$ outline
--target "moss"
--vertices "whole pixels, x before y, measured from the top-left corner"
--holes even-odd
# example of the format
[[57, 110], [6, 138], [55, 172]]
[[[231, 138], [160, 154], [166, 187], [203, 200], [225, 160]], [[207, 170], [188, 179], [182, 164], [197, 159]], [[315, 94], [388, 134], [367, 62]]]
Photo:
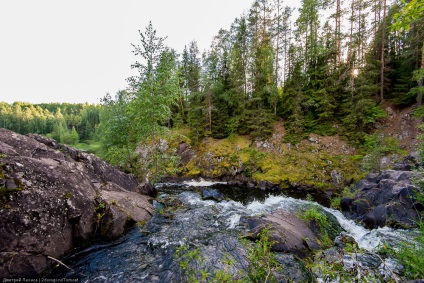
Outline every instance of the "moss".
[[196, 177], [202, 174], [201, 173], [201, 172], [199, 168], [194, 168], [188, 172], [187, 175], [187, 176], [192, 177]]
[[146, 220], [143, 220], [136, 223], [137, 228], [138, 227], [141, 228], [145, 226], [147, 222]]
[[[230, 174], [232, 167], [243, 169], [242, 174], [246, 177], [259, 181], [263, 180], [289, 187], [289, 183], [295, 183], [309, 185], [321, 189], [325, 189], [334, 187], [331, 175], [332, 170], [337, 170], [348, 180], [358, 181], [365, 175], [359, 169], [360, 158], [347, 153], [328, 147], [329, 142], [320, 144], [303, 141], [296, 145], [281, 144], [278, 150], [258, 148], [246, 137], [234, 135], [233, 137], [219, 140], [211, 138], [206, 138], [193, 149], [197, 152], [197, 157], [192, 160], [185, 166], [178, 171], [183, 175], [189, 177], [195, 177], [200, 175], [214, 177]], [[275, 146], [278, 147], [278, 141], [273, 141]]]
[[22, 188], [20, 187], [12, 189], [7, 189], [5, 185], [4, 185], [0, 187], [0, 198], [6, 197], [12, 194], [22, 191]]
[[64, 197], [65, 201], [67, 199], [70, 199], [72, 196], [72, 194], [68, 192], [69, 193], [65, 193], [63, 197]]

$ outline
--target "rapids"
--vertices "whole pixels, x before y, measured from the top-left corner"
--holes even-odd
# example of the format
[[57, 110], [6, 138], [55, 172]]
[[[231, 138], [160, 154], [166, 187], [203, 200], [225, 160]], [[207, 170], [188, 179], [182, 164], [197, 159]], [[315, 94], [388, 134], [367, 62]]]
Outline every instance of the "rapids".
[[[201, 180], [200, 182], [192, 181], [179, 184], [158, 184], [159, 198], [176, 197], [185, 205], [169, 216], [158, 213], [163, 209], [163, 205], [157, 201], [153, 201], [158, 211], [145, 226], [132, 228], [122, 237], [110, 243], [98, 244], [69, 256], [64, 261], [72, 270], [61, 267], [54, 270], [51, 276], [58, 278], [77, 278], [84, 282], [182, 282], [180, 269], [174, 252], [183, 245], [199, 248], [203, 257], [203, 265], [193, 268], [206, 268], [210, 271], [226, 269], [235, 274], [240, 270], [246, 270], [248, 265], [245, 249], [238, 239], [247, 232], [246, 227], [241, 220], [245, 216], [267, 215], [278, 209], [282, 209], [295, 212], [315, 204], [334, 216], [346, 232], [355, 239], [359, 247], [370, 253], [376, 251], [382, 242], [390, 242], [395, 243], [408, 235], [409, 231], [395, 230], [386, 227], [372, 230], [367, 229], [351, 220], [347, 219], [338, 211], [324, 207], [317, 203], [299, 199], [277, 193], [271, 194], [256, 190], [247, 192], [241, 188], [233, 188], [223, 183], [214, 183]], [[205, 188], [217, 189], [222, 194], [226, 196], [226, 200], [219, 202], [211, 200], [203, 200], [199, 191]], [[223, 258], [230, 256], [234, 263], [230, 269], [223, 264]], [[386, 275], [385, 267], [394, 265], [389, 261], [381, 264], [379, 274]]]

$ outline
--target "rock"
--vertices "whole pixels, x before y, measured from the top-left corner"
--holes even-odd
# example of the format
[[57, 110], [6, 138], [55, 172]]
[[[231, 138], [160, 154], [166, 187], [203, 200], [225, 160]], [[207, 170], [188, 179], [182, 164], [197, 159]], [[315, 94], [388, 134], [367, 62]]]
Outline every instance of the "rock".
[[263, 190], [263, 191], [267, 190], [267, 182], [262, 180], [263, 181], [260, 181], [258, 185], [259, 189]]
[[157, 191], [155, 187], [147, 180], [145, 180], [136, 187], [135, 191], [143, 195], [151, 196], [152, 197], [156, 197], [157, 195]]
[[256, 184], [255, 181], [249, 181], [246, 185], [247, 188], [250, 189], [255, 189], [256, 188]]
[[389, 116], [393, 116], [397, 114], [395, 112], [391, 107], [387, 107], [386, 110], [386, 111]]
[[395, 170], [406, 171], [410, 171], [420, 166], [421, 162], [422, 163], [420, 154], [418, 152], [414, 152], [409, 155], [410, 156], [405, 157], [402, 161], [394, 164], [394, 168]]
[[333, 180], [333, 184], [337, 187], [341, 187], [344, 186], [345, 182], [346, 182], [345, 178], [344, 178], [342, 173], [336, 170], [333, 170], [330, 174]]
[[342, 198], [340, 202], [340, 206], [342, 210], [343, 211], [347, 212], [351, 212], [351, 205], [353, 201], [353, 199], [351, 198]]
[[[254, 238], [258, 237], [260, 232], [265, 228], [269, 227], [270, 234], [269, 239], [271, 242], [275, 242], [272, 247], [273, 251], [280, 252], [291, 253], [300, 258], [306, 258], [311, 256], [313, 251], [320, 249], [322, 245], [321, 240], [322, 235], [320, 229], [315, 226], [314, 223], [305, 223], [305, 221], [299, 218], [293, 213], [281, 210], [278, 210], [267, 216], [259, 218], [257, 217], [247, 218], [246, 220]], [[328, 223], [333, 227], [325, 227], [331, 230], [337, 231], [341, 230], [340, 226], [335, 228], [333, 225], [339, 225], [337, 221]], [[328, 235], [334, 239], [335, 235]]]
[[151, 217], [153, 210], [147, 198], [137, 193], [133, 192], [111, 191], [106, 190], [100, 192], [100, 198], [108, 204], [105, 214], [100, 224], [100, 230], [103, 236], [107, 238], [116, 237], [122, 234], [130, 223], [129, 220], [133, 222], [142, 222]]
[[336, 246], [340, 247], [344, 247], [348, 245], [348, 244], [354, 246], [358, 246], [356, 240], [351, 236], [343, 233], [341, 234], [335, 238], [334, 242]]
[[365, 179], [360, 181], [354, 186], [353, 191], [354, 197], [341, 199], [341, 207], [346, 216], [363, 222], [369, 228], [374, 228], [386, 226], [405, 228], [415, 227], [420, 218], [417, 209], [416, 194], [417, 188], [415, 188], [411, 181], [412, 175], [411, 171], [385, 170], [378, 174], [374, 173], [368, 175]]
[[316, 281], [312, 274], [307, 268], [303, 262], [291, 254], [286, 254], [276, 253], [276, 260], [281, 267], [281, 271], [275, 273], [275, 277], [277, 282], [283, 283], [296, 282], [304, 282], [306, 283], [311, 282], [311, 283]]
[[352, 253], [352, 247], [345, 249], [338, 247], [334, 247], [317, 254], [315, 262], [312, 266], [312, 271], [315, 278], [327, 278], [328, 274], [334, 274], [343, 278], [343, 274], [348, 274], [347, 278], [345, 278], [339, 282], [350, 282], [355, 280], [356, 279], [360, 282], [392, 282], [394, 278], [397, 279], [396, 273], [397, 274], [401, 273], [400, 266], [393, 266], [390, 261], [390, 259], [382, 259], [378, 254], [368, 253], [363, 253], [358, 249], [354, 249]]
[[178, 146], [178, 147], [176, 151], [176, 155], [180, 157], [180, 165], [183, 166], [187, 165], [196, 155], [194, 151], [191, 149], [190, 145], [185, 142], [181, 142]]
[[7, 189], [2, 191], [0, 195], [0, 277], [37, 276], [55, 262], [47, 257], [59, 258], [68, 253], [74, 248], [86, 244], [89, 239], [100, 236], [109, 238], [120, 235], [128, 225], [135, 222], [148, 220], [153, 209], [148, 197], [133, 192], [139, 181], [133, 176], [123, 173], [95, 156], [57, 143], [53, 140], [37, 135], [23, 136], [4, 129], [0, 129], [0, 152], [1, 160], [0, 175], [7, 185]]
[[361, 180], [353, 187], [357, 190], [368, 190], [375, 187], [378, 184], [373, 182], [372, 182], [366, 179], [365, 180]]
[[215, 189], [205, 189], [203, 190], [202, 191], [202, 198], [205, 200], [213, 200], [219, 202], [225, 199], [225, 197]]
[[318, 138], [314, 137], [309, 137], [308, 139], [311, 143], [315, 143], [318, 144], [319, 143]]
[[10, 180], [6, 180], [5, 185], [6, 185], [6, 189], [13, 190], [13, 189], [17, 189], [17, 186], [14, 180], [12, 179], [8, 179]]
[[367, 227], [382, 227], [386, 225], [387, 217], [387, 213], [385, 205], [381, 204], [376, 207], [367, 213], [366, 214], [364, 219], [363, 222], [366, 226]]

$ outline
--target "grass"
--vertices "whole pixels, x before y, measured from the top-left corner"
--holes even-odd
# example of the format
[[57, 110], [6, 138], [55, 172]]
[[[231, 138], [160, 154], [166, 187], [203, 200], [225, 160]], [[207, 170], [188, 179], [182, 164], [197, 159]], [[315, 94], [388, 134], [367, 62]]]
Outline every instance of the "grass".
[[76, 148], [76, 149], [88, 152], [88, 153], [92, 153], [103, 159], [105, 159], [107, 152], [107, 150], [103, 148], [100, 142], [98, 141], [90, 140], [86, 140], [88, 141], [78, 143], [72, 146]]
[[[274, 243], [270, 241], [270, 233], [269, 228], [265, 228], [258, 234], [259, 238], [254, 243], [244, 238], [241, 240], [247, 250], [247, 258], [249, 262], [249, 266], [244, 270], [236, 274], [232, 274], [225, 270], [214, 270], [204, 265], [204, 256], [202, 255], [200, 247], [191, 247], [186, 243], [177, 248], [174, 254], [174, 258], [178, 263], [180, 271], [180, 281], [190, 283], [210, 282], [219, 283], [258, 283], [267, 282], [269, 283], [276, 282], [275, 273], [282, 271], [281, 267], [276, 259], [275, 255], [271, 248]], [[234, 262], [230, 254], [225, 254], [221, 261], [227, 266], [233, 266]]]
[[318, 207], [314, 205], [311, 205], [309, 209], [308, 209], [302, 213], [301, 212], [300, 218], [304, 220], [307, 223], [315, 222], [320, 231], [320, 238], [321, 242], [324, 247], [330, 247], [334, 244], [328, 233], [326, 229], [331, 229], [328, 218], [327, 217], [323, 212], [319, 211]]
[[396, 254], [397, 257], [404, 266], [406, 270], [405, 269], [405, 274], [408, 279], [415, 279], [424, 278], [424, 224], [422, 221], [419, 225], [419, 233], [414, 239], [414, 241], [409, 242], [405, 242], [399, 246], [399, 250]]

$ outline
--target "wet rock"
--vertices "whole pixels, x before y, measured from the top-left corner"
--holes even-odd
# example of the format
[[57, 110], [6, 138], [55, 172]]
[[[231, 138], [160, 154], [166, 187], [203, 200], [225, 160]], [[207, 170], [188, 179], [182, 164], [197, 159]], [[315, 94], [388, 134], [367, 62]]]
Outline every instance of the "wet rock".
[[202, 191], [202, 198], [205, 200], [213, 200], [219, 202], [225, 199], [225, 197], [215, 189], [205, 189], [203, 190]]
[[298, 282], [302, 282], [309, 283], [315, 282], [313, 275], [310, 270], [308, 270], [304, 263], [293, 255], [291, 254], [285, 254], [277, 253], [276, 258], [277, 262], [282, 266], [281, 271], [275, 274], [276, 280], [277, 282], [281, 283]]
[[335, 238], [334, 242], [336, 246], [341, 247], [345, 247], [348, 245], [354, 246], [358, 246], [356, 240], [351, 236], [343, 233], [341, 234]]
[[[0, 264], [0, 273], [0, 277], [38, 276], [41, 272], [54, 262], [49, 257], [58, 258], [71, 251], [74, 247], [84, 245], [94, 237], [105, 235], [117, 236], [123, 232], [123, 227], [132, 222], [150, 218], [148, 211], [153, 211], [147, 197], [133, 192], [138, 183], [136, 177], [121, 172], [95, 156], [57, 143], [50, 139], [37, 135], [23, 136], [4, 129], [0, 129], [0, 152], [4, 165], [0, 169], [8, 188], [5, 193], [0, 194]], [[105, 203], [105, 207], [97, 207], [101, 203]]]
[[255, 189], [256, 187], [256, 183], [253, 181], [251, 181], [247, 183], [246, 186], [248, 189]]
[[258, 185], [259, 189], [263, 190], [263, 191], [267, 190], [267, 185], [268, 185], [266, 181], [260, 181]]
[[386, 226], [406, 228], [415, 227], [420, 216], [417, 212], [417, 208], [416, 194], [417, 190], [411, 182], [412, 174], [410, 171], [386, 170], [378, 174], [374, 173], [369, 174], [365, 179], [360, 181], [354, 186], [353, 191], [354, 197], [344, 198], [341, 201], [341, 207], [346, 216], [363, 222], [369, 228], [373, 228]]
[[386, 206], [382, 204], [383, 205], [379, 205], [365, 215], [363, 222], [367, 227], [381, 227], [385, 226], [387, 219], [387, 215]]
[[167, 208], [172, 207], [177, 208], [183, 206], [183, 202], [177, 198], [173, 196], [168, 195], [164, 194], [166, 195], [162, 195], [157, 198], [157, 202], [161, 205], [161, 207]]
[[[305, 223], [305, 221], [299, 218], [295, 214], [282, 210], [278, 210], [273, 213], [265, 217], [257, 218], [259, 217], [247, 218], [246, 220], [254, 238], [255, 237], [259, 237], [259, 233], [265, 228], [269, 227], [270, 235], [269, 240], [275, 242], [272, 247], [273, 251], [291, 253], [301, 258], [310, 257], [312, 252], [321, 248], [321, 237], [322, 237], [320, 228], [316, 227], [314, 223]], [[332, 230], [338, 231], [339, 227], [335, 229], [332, 227], [328, 227]], [[333, 223], [338, 226], [337, 220]], [[333, 237], [334, 240], [335, 235]]]
[[360, 282], [390, 282], [394, 281], [399, 282], [397, 274], [401, 273], [398, 266], [394, 265], [389, 259], [382, 259], [379, 255], [371, 253], [363, 253], [356, 249], [352, 250], [352, 248], [346, 249], [345, 249], [339, 247], [326, 250], [317, 255], [316, 260], [313, 265], [312, 270], [315, 278], [319, 278], [318, 283], [330, 278], [331, 274], [337, 275], [339, 278], [343, 278], [342, 282], [350, 282], [356, 280]]

